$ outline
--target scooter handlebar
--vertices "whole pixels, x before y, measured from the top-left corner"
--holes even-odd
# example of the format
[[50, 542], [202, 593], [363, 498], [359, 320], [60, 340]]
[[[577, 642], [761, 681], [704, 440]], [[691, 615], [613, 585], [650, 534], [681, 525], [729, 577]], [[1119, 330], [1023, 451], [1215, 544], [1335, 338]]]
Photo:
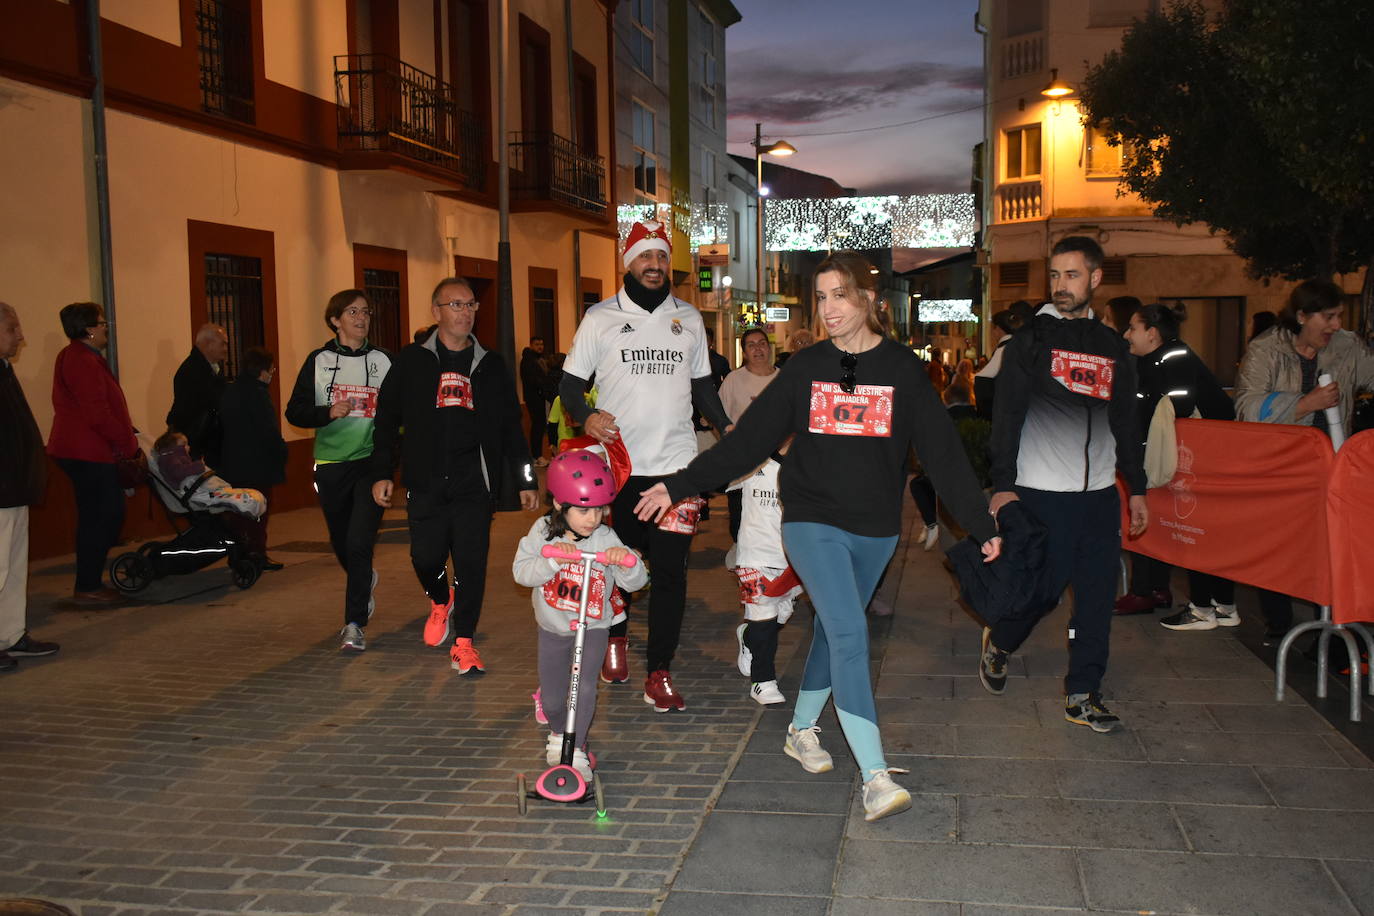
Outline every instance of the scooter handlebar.
[[[541, 550], [541, 556], [548, 558], [574, 559], [572, 558], [590, 559], [603, 565], [611, 565], [605, 552], [577, 551], [573, 553], [566, 552], [560, 544], [554, 543], [544, 544]], [[620, 562], [621, 566], [628, 568], [635, 566], [638, 560], [634, 552], [627, 552]]]

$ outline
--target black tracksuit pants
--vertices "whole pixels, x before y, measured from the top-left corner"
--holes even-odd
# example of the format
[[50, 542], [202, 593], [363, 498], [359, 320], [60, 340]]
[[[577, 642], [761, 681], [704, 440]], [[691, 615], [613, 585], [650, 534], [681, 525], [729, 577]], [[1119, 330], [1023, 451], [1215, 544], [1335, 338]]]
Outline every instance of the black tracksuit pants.
[[484, 593], [493, 503], [476, 461], [454, 476], [437, 480], [423, 488], [410, 488], [406, 497], [412, 563], [419, 582], [432, 602], [447, 602], [451, 593], [447, 565], [452, 560], [453, 632], [454, 638], [472, 638], [478, 624]]
[[1069, 669], [1064, 684], [1065, 695], [1099, 692], [1108, 662], [1116, 576], [1121, 545], [1121, 513], [1119, 496], [1114, 486], [1100, 490], [1083, 492], [1053, 492], [1016, 487], [1022, 503], [1047, 529], [1046, 558], [1036, 598], [1021, 615], [1000, 619], [992, 628], [991, 641], [999, 650], [1016, 652], [1041, 619], [1055, 608], [1066, 587], [1073, 586], [1074, 604], [1069, 623]]
[[371, 458], [315, 465], [314, 477], [319, 500], [336, 558], [347, 575], [344, 616], [345, 622], [366, 627], [372, 583], [374, 546], [383, 511], [372, 498]]
[[[642, 522], [632, 512], [641, 492], [666, 478], [662, 476], [631, 476], [620, 489], [612, 508], [612, 527], [624, 544], [639, 551], [646, 560], [652, 583], [649, 600], [646, 657], [647, 672], [669, 669], [679, 641], [685, 607], [687, 562], [692, 536], [660, 530], [655, 522]], [[629, 619], [610, 628], [610, 637], [625, 637]]]

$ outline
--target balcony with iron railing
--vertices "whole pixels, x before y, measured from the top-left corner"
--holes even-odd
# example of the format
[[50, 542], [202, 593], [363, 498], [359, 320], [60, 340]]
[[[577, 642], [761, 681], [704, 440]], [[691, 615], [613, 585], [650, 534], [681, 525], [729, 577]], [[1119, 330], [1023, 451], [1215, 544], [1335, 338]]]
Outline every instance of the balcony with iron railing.
[[511, 132], [510, 139], [511, 196], [517, 199], [555, 202], [595, 214], [604, 214], [607, 210], [605, 164], [603, 157], [585, 154], [570, 140], [550, 131], [533, 132]]
[[460, 107], [454, 86], [386, 54], [336, 55], [335, 77], [340, 149], [345, 152], [388, 153], [457, 174], [466, 188], [479, 191], [485, 189], [487, 165], [483, 126], [475, 114]]
[[997, 222], [1002, 223], [1038, 219], [1043, 216], [1042, 197], [1042, 183], [1039, 179], [1008, 182], [1000, 185], [996, 188], [997, 211]]

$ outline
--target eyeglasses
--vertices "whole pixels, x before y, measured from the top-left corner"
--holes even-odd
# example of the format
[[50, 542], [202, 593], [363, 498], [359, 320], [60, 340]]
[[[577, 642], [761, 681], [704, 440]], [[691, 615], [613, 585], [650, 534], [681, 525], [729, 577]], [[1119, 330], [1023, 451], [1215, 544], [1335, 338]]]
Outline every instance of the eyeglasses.
[[844, 351], [839, 363], [844, 371], [839, 384], [842, 390], [848, 394], [854, 393], [856, 386], [855, 371], [858, 361], [857, 355]]
[[461, 311], [476, 311], [480, 306], [480, 302], [476, 300], [466, 300], [468, 301], [454, 299], [447, 301], [434, 303], [439, 307], [446, 307], [456, 312]]
[[350, 307], [343, 310], [343, 315], [350, 318], [362, 317], [372, 317], [373, 313], [372, 309], [363, 307]]

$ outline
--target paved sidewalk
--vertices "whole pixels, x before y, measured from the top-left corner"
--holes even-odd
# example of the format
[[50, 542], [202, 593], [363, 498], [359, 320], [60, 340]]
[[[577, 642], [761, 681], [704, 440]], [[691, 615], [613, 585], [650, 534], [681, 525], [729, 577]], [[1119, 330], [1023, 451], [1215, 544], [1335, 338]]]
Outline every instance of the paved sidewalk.
[[[534, 803], [524, 819], [515, 812], [514, 773], [542, 770], [543, 731], [530, 716], [534, 630], [527, 594], [509, 582], [509, 551], [532, 517], [500, 515], [479, 642], [491, 673], [462, 679], [419, 636], [425, 605], [409, 567], [402, 515], [388, 512], [377, 559], [382, 581], [366, 654], [337, 651], [341, 581], [316, 511], [274, 517], [272, 541], [288, 567], [245, 593], [228, 587], [223, 567], [153, 585], [146, 604], [106, 613], [54, 609], [70, 580], [70, 564], [46, 564], [34, 574], [33, 630], [63, 643], [62, 652], [0, 677], [0, 896], [42, 896], [85, 914], [188, 913], [535, 914], [616, 912], [980, 916], [1082, 912], [1230, 914], [1373, 914], [1374, 773], [1368, 760], [1298, 697], [1274, 704], [1271, 671], [1228, 632], [1168, 633], [1150, 618], [1117, 621], [1108, 696], [1130, 728], [1120, 736], [1100, 737], [1061, 720], [1062, 635], [1044, 628], [1015, 660], [1006, 696], [987, 697], [974, 676], [978, 630], [955, 604], [937, 556], [904, 544], [883, 588], [895, 598], [897, 616], [872, 621], [880, 713], [891, 764], [910, 768], [914, 810], [868, 826], [857, 804], [857, 775], [831, 716], [822, 721], [837, 770], [811, 777], [779, 751], [789, 713], [752, 704], [734, 667], [735, 585], [723, 569], [724, 511], [707, 524], [694, 552], [687, 623], [674, 677], [689, 702], [686, 714], [655, 715], [634, 683], [604, 689], [593, 736], [611, 812], [600, 822], [588, 807]], [[793, 697], [809, 627], [804, 611], [782, 634], [783, 691]], [[642, 653], [632, 645], [632, 674], [642, 678]], [[642, 646], [642, 616], [634, 616], [631, 642]]]

